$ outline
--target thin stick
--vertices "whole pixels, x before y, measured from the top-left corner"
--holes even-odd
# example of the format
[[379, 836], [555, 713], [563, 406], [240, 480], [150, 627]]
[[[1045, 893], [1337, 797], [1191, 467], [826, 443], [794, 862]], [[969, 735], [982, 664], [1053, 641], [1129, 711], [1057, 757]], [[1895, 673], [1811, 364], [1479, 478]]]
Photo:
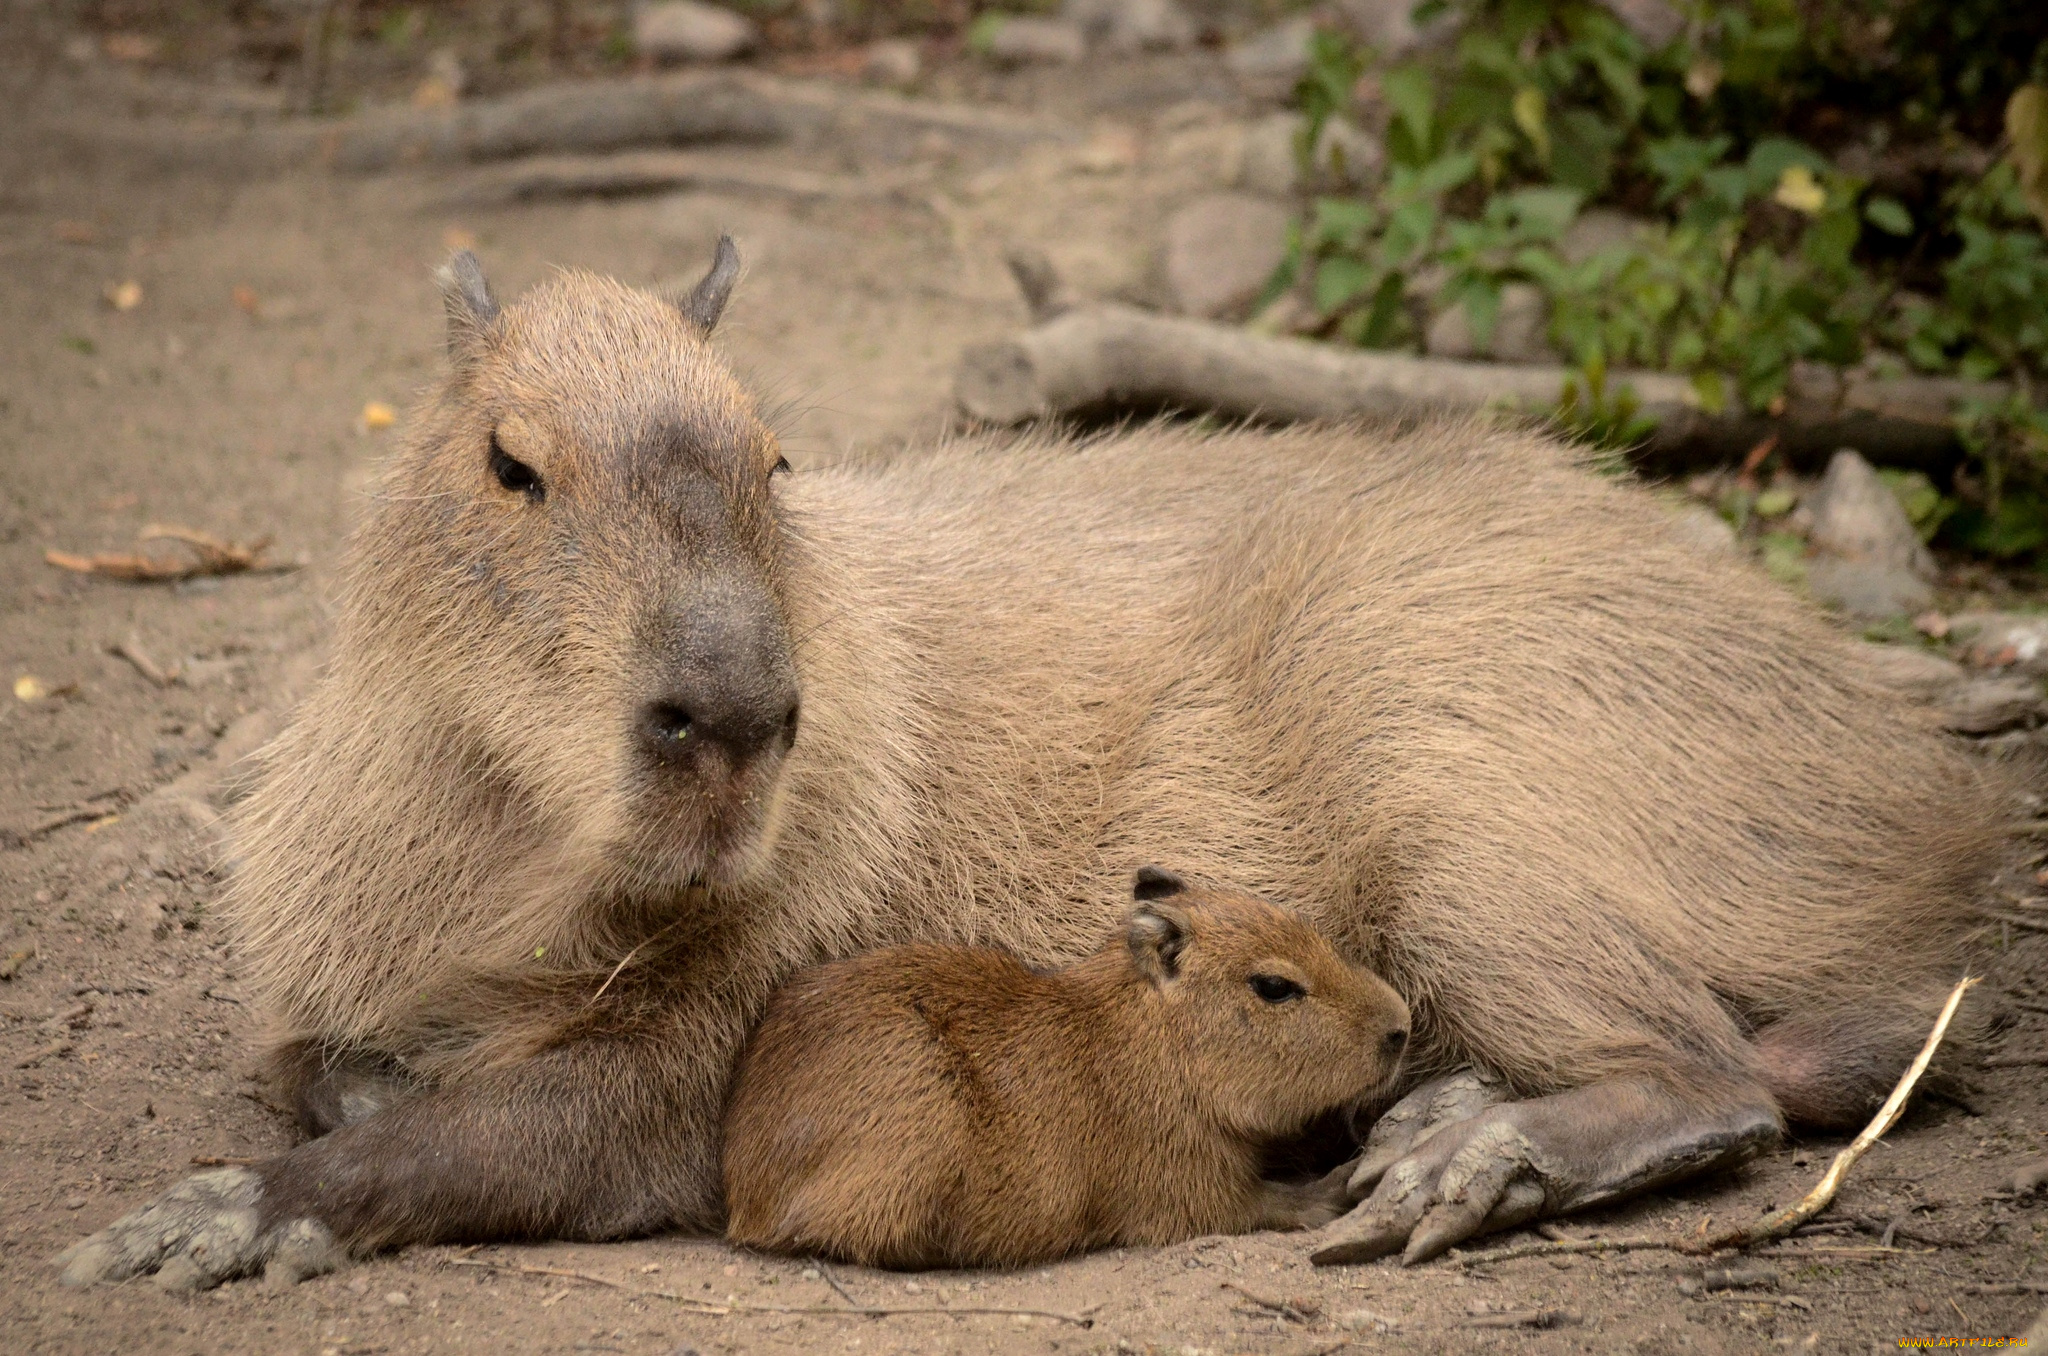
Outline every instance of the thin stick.
[[817, 1264], [821, 1275], [831, 1288], [843, 1298], [848, 1304], [857, 1308], [861, 1306], [859, 1301], [853, 1297], [837, 1278], [827, 1264], [820, 1259]]
[[182, 665], [175, 665], [169, 670], [160, 667], [142, 647], [133, 635], [128, 639], [109, 648], [111, 653], [127, 661], [152, 684], [160, 688], [168, 688], [177, 682], [182, 671]]
[[1467, 1267], [1480, 1266], [1532, 1256], [1570, 1254], [1620, 1253], [1641, 1250], [1668, 1250], [1678, 1247], [1678, 1243], [1670, 1239], [1648, 1238], [1628, 1238], [1611, 1240], [1561, 1240], [1510, 1246], [1485, 1252], [1456, 1256], [1457, 1265]]
[[[1220, 1289], [1234, 1292], [1258, 1307], [1275, 1313], [1288, 1320], [1306, 1325], [1313, 1321], [1313, 1314], [1291, 1301], [1266, 1297], [1246, 1289], [1232, 1282], [1225, 1281], [1218, 1284]], [[1320, 1306], [1311, 1306], [1318, 1311]]]
[[2048, 932], [2048, 919], [2012, 914], [1992, 912], [1987, 911], [1984, 916], [2023, 930]]
[[1936, 1052], [1966, 992], [1979, 981], [1967, 976], [1954, 987], [1916, 1058], [1873, 1119], [1843, 1151], [1839, 1152], [1818, 1184], [1796, 1204], [1753, 1225], [1728, 1231], [1703, 1241], [1684, 1243], [1679, 1250], [1697, 1254], [1749, 1246], [1779, 1238], [1810, 1219], [1833, 1201], [1850, 1167], [1893, 1126], [1902, 1113], [1908, 1098]]
[[982, 1306], [908, 1306], [894, 1307], [858, 1306], [850, 1309], [835, 1306], [767, 1305], [738, 1301], [709, 1301], [669, 1291], [646, 1289], [583, 1272], [518, 1264], [507, 1264], [475, 1259], [448, 1259], [444, 1265], [482, 1268], [496, 1272], [573, 1279], [642, 1297], [663, 1299], [686, 1306], [694, 1312], [715, 1316], [745, 1313], [858, 1317], [881, 1317], [907, 1315], [984, 1315], [1040, 1317], [1091, 1329], [1093, 1308], [1075, 1313], [1035, 1309]]

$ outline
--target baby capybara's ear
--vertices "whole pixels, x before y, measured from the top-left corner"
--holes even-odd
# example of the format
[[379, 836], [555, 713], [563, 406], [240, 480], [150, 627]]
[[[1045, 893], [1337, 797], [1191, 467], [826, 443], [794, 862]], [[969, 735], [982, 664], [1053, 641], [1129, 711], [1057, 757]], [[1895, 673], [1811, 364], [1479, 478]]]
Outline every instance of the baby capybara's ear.
[[475, 255], [466, 249], [456, 253], [435, 275], [443, 293], [448, 322], [447, 343], [450, 357], [459, 363], [471, 355], [481, 339], [497, 319], [500, 309]]
[[1148, 865], [1139, 868], [1135, 875], [1132, 893], [1133, 899], [1141, 902], [1165, 898], [1184, 892], [1187, 887], [1185, 880], [1178, 875], [1157, 866]]
[[733, 239], [728, 235], [720, 235], [711, 269], [679, 306], [686, 317], [707, 339], [716, 327], [740, 273], [741, 260]]
[[1135, 969], [1156, 986], [1162, 986], [1178, 978], [1181, 956], [1192, 935], [1191, 920], [1185, 911], [1169, 903], [1149, 901], [1140, 903], [1127, 918], [1126, 939]]

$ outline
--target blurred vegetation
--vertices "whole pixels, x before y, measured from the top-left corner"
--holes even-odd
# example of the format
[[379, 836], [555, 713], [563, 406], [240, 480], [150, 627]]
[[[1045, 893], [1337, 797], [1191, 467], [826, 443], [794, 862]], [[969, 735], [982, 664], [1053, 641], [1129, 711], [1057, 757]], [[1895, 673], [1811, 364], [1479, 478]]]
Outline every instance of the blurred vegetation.
[[[1929, 536], [2004, 560], [2048, 556], [2048, 243], [2048, 5], [1996, 0], [1679, 0], [1677, 36], [1653, 48], [1597, 0], [1426, 0], [1414, 17], [1445, 35], [1391, 65], [1339, 31], [1320, 32], [1299, 90], [1304, 165], [1333, 117], [1351, 120], [1382, 136], [1386, 165], [1363, 190], [1317, 198], [1296, 237], [1276, 289], [1302, 282], [1326, 337], [1380, 349], [1420, 344], [1419, 281], [1435, 292], [1437, 309], [1461, 305], [1482, 344], [1492, 332], [1507, 283], [1534, 283], [1549, 300], [1549, 340], [1583, 371], [1564, 399], [1563, 421], [1598, 441], [1627, 441], [1642, 430], [1612, 371], [1635, 366], [1689, 374], [1704, 407], [1780, 410], [1797, 362], [2008, 382], [2010, 398], [1973, 404], [1957, 416], [1967, 463], [1917, 518]], [[1595, 206], [1628, 214], [1636, 228], [1587, 248], [1562, 248], [1576, 219]]]

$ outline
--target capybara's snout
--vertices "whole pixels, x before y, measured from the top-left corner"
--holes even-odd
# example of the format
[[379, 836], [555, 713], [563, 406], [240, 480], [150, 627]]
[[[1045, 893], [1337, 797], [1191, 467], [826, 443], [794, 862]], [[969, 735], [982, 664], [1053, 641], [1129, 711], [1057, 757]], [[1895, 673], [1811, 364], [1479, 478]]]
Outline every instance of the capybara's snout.
[[653, 671], [635, 726], [642, 752], [657, 768], [692, 772], [700, 776], [735, 773], [766, 756], [786, 752], [795, 742], [800, 718], [800, 694], [784, 623], [763, 591], [729, 586], [706, 589], [656, 628]]

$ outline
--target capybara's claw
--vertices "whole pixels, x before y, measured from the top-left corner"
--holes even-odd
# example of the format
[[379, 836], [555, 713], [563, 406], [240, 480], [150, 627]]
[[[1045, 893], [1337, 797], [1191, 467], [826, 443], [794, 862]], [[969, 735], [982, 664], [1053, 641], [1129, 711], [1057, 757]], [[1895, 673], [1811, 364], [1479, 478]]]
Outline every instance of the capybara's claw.
[[55, 1257], [65, 1285], [83, 1286], [153, 1273], [157, 1287], [173, 1291], [208, 1289], [235, 1278], [262, 1273], [274, 1283], [285, 1283], [333, 1269], [340, 1254], [328, 1229], [309, 1218], [262, 1229], [260, 1217], [261, 1178], [248, 1168], [233, 1167], [194, 1176], [178, 1184], [152, 1204], [128, 1214]]
[[1406, 1265], [1424, 1261], [1471, 1236], [1524, 1223], [1546, 1212], [1548, 1196], [1534, 1146], [1515, 1124], [1511, 1106], [1435, 1126], [1415, 1139], [1415, 1149], [1386, 1167], [1369, 1199], [1326, 1231], [1326, 1241], [1310, 1255], [1317, 1266], [1369, 1261], [1399, 1250]]
[[1352, 1200], [1359, 1201], [1373, 1192], [1387, 1170], [1445, 1126], [1468, 1119], [1511, 1096], [1505, 1082], [1489, 1072], [1468, 1066], [1426, 1082], [1405, 1096], [1375, 1122], [1347, 1183]]

